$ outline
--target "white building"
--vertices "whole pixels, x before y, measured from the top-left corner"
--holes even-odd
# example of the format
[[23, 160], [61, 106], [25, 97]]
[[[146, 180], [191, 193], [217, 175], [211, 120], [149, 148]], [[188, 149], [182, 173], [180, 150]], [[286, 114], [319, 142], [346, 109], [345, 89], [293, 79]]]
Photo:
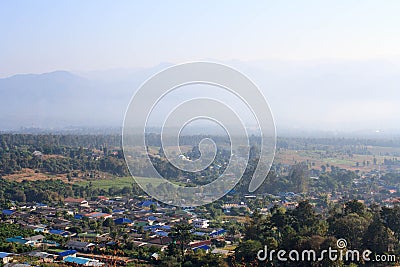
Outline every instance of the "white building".
[[209, 227], [209, 220], [205, 219], [194, 219], [193, 222], [193, 226], [196, 228], [201, 228], [205, 229]]

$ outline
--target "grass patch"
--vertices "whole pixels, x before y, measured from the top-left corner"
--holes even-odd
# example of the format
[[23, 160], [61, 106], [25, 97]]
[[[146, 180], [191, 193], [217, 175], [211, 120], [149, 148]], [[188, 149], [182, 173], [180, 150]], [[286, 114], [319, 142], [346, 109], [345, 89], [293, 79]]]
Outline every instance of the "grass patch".
[[57, 253], [65, 251], [64, 249], [48, 249], [49, 252]]
[[145, 177], [136, 177], [134, 178], [130, 176], [126, 176], [128, 177], [115, 177], [108, 179], [91, 180], [89, 181], [78, 182], [78, 184], [82, 186], [86, 186], [92, 183], [92, 186], [96, 188], [107, 190], [112, 187], [122, 188], [127, 187], [131, 187], [134, 182], [135, 184], [137, 179], [141, 184], [146, 183], [150, 183], [155, 187], [162, 183], [163, 181], [162, 179], [158, 178], [150, 178], [152, 179]]

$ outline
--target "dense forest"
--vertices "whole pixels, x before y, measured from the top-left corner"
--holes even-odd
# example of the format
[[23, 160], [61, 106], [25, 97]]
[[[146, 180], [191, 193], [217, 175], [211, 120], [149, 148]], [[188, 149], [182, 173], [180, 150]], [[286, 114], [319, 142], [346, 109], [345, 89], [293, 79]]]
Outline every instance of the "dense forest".
[[326, 214], [317, 213], [312, 205], [307, 201], [303, 201], [294, 209], [286, 209], [282, 207], [273, 206], [268, 214], [262, 214], [257, 211], [251, 215], [251, 219], [244, 226], [245, 239], [236, 249], [235, 256], [230, 260], [247, 266], [357, 266], [362, 263], [368, 266], [386, 266], [391, 265], [395, 262], [387, 262], [380, 264], [376, 262], [366, 262], [362, 260], [356, 262], [349, 260], [331, 261], [327, 258], [321, 261], [309, 262], [299, 262], [293, 261], [281, 262], [276, 259], [259, 262], [254, 256], [267, 245], [269, 250], [277, 250], [281, 249], [287, 251], [296, 250], [300, 251], [314, 249], [320, 256], [321, 251], [329, 247], [336, 248], [338, 239], [346, 239], [346, 249], [363, 251], [367, 249], [373, 252], [370, 257], [373, 261], [375, 255], [399, 255], [400, 227], [399, 223], [400, 213], [400, 205], [392, 208], [382, 207], [376, 204], [371, 205], [368, 207], [356, 200], [343, 203], [332, 204]]

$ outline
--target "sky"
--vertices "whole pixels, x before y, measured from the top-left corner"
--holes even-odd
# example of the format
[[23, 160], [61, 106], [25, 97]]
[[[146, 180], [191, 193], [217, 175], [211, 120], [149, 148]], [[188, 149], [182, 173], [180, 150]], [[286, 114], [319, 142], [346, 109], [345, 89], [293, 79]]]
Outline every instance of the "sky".
[[[72, 103], [76, 104], [76, 99], [81, 99], [83, 108], [89, 100], [106, 107], [103, 111], [115, 125], [120, 125], [127, 103], [131, 96], [133, 87], [137, 88], [150, 75], [171, 64], [202, 60], [221, 62], [240, 69], [259, 85], [269, 102], [278, 124], [291, 128], [363, 130], [361, 129], [395, 129], [400, 133], [400, 93], [398, 89], [400, 82], [400, 0], [346, 0], [324, 1], [315, 0], [293, 1], [236, 1], [232, 0], [174, 1], [136, 1], [68, 0], [52, 1], [48, 0], [26, 1], [0, 1], [0, 98], [7, 104], [0, 106], [0, 121], [12, 124], [25, 125], [23, 119], [35, 125], [50, 121], [48, 116], [53, 115], [56, 122], [60, 121], [59, 113], [46, 111], [58, 108], [61, 115], [66, 114], [74, 118], [82, 116], [82, 123], [104, 121], [105, 114], [98, 114], [98, 118], [89, 119], [80, 114], [70, 114], [71, 110], [63, 97], [58, 103], [51, 100], [53, 93], [67, 93], [52, 90], [59, 78], [47, 75], [41, 83], [26, 81], [1, 79], [18, 74], [43, 73], [65, 70], [99, 82], [91, 85], [72, 77], [76, 94]], [[37, 113], [31, 111], [31, 107], [22, 112], [21, 108], [33, 102], [36, 106]], [[14, 84], [24, 84], [19, 90], [24, 97], [24, 102], [15, 89]], [[92, 100], [91, 88], [96, 88], [97, 101]], [[71, 83], [65, 83], [64, 87], [72, 87]], [[66, 116], [66, 124], [71, 123]], [[114, 98], [113, 104], [107, 103]]]
[[265, 60], [293, 60], [298, 61], [332, 59], [360, 60], [379, 59], [400, 60], [400, 1], [395, 0], [375, 1], [368, 0], [306, 1], [119, 1], [23, 1], [0, 1], [0, 78], [20, 73], [40, 73], [58, 70], [85, 71], [121, 68], [137, 68], [154, 66], [162, 62], [178, 63], [187, 61], [208, 59], [252, 61]]

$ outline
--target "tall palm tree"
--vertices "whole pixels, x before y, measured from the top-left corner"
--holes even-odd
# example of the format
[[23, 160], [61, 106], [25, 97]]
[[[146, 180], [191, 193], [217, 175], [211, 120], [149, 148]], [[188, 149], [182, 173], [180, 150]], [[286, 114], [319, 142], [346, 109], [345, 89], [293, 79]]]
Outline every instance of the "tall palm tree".
[[231, 225], [228, 229], [228, 233], [230, 236], [233, 242], [235, 236], [238, 232], [238, 230], [237, 226], [233, 224], [234, 225]]
[[181, 254], [181, 258], [183, 262], [184, 259], [184, 251], [185, 245], [186, 245], [193, 240], [192, 230], [193, 228], [190, 224], [186, 223], [181, 223], [177, 224], [172, 228], [170, 234], [168, 235], [172, 238], [173, 242], [179, 242]]

